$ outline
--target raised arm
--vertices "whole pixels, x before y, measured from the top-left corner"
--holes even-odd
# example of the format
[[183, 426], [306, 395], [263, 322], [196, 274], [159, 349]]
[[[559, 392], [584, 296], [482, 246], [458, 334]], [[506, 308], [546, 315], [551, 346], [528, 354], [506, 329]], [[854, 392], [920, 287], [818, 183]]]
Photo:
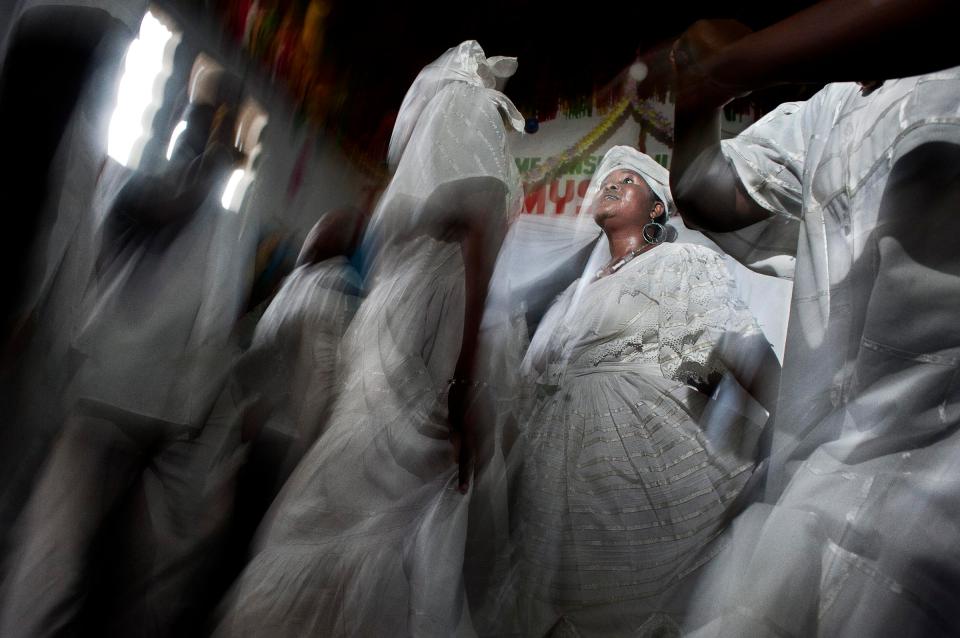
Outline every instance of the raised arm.
[[721, 107], [732, 99], [764, 87], [781, 83], [873, 80], [914, 75], [960, 64], [960, 50], [952, 44], [960, 4], [942, 0], [826, 0], [754, 34], [730, 20], [701, 21], [693, 25], [676, 43], [673, 54], [678, 77], [674, 159], [671, 167], [672, 191], [687, 225], [720, 232], [738, 229], [769, 216], [746, 195], [731, 167], [725, 162], [719, 147], [719, 119]]

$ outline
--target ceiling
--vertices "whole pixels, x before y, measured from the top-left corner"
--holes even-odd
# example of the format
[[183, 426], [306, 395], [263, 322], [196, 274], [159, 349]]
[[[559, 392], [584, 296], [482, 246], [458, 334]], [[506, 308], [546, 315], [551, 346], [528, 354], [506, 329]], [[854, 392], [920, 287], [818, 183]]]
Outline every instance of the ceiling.
[[[699, 18], [735, 18], [758, 30], [813, 3], [794, 0], [696, 3], [673, 0], [616, 2], [603, 5], [586, 2], [571, 3], [493, 0], [473, 3], [461, 0], [414, 2], [375, 0], [330, 0], [331, 10], [324, 23], [322, 69], [337, 98], [331, 105], [327, 124], [377, 154], [375, 146], [382, 145], [405, 93], [418, 71], [448, 48], [466, 39], [478, 40], [488, 55], [511, 55], [519, 58], [519, 69], [505, 90], [526, 116], [550, 117], [559, 100], [582, 100], [606, 85], [640, 55], [667, 49], [674, 38]], [[665, 64], [651, 66], [651, 74], [640, 90], [669, 87], [669, 66]], [[301, 15], [309, 0], [260, 0], [261, 4], [275, 4], [282, 12], [292, 8]], [[783, 101], [779, 92], [767, 100], [774, 104]], [[796, 98], [796, 88], [787, 91], [787, 98]]]

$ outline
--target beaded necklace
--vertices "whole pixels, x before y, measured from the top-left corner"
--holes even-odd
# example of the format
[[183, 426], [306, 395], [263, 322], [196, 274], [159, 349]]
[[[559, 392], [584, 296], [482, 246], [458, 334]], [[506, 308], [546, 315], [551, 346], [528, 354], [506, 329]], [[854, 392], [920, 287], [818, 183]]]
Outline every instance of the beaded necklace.
[[602, 278], [604, 270], [609, 269], [609, 276], [615, 273], [636, 257], [650, 249], [653, 246], [641, 246], [628, 252], [611, 265], [602, 268], [598, 270], [595, 276], [595, 280]]

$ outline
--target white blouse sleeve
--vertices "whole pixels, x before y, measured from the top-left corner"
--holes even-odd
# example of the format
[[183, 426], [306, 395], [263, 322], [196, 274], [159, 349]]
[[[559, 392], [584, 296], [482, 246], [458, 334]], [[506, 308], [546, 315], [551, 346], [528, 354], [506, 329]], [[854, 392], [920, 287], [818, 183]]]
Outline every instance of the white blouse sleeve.
[[659, 362], [663, 377], [686, 382], [691, 381], [706, 382], [712, 374], [727, 372], [718, 357], [717, 346], [723, 334], [753, 335], [762, 332], [750, 311], [738, 296], [734, 279], [725, 265], [721, 256], [711, 250], [696, 245], [683, 245], [664, 265], [660, 272]]
[[734, 138], [721, 141], [722, 153], [736, 173], [748, 195], [761, 207], [778, 216], [799, 219], [802, 215], [802, 180], [808, 133], [804, 124], [804, 111], [806, 103], [791, 102], [782, 104]]
[[803, 214], [803, 181], [808, 146], [818, 124], [819, 107], [826, 97], [825, 89], [806, 102], [792, 102], [782, 104], [734, 138], [721, 141], [722, 153], [736, 174], [746, 193], [757, 205], [771, 213], [769, 218], [735, 232], [719, 233], [705, 233], [727, 253], [748, 267], [760, 273], [792, 279], [800, 221]]

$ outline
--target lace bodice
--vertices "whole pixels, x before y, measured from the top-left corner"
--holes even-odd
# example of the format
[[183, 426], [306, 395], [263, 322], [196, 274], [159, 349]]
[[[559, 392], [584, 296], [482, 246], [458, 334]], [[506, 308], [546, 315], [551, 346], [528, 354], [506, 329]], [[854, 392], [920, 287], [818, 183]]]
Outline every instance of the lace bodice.
[[531, 350], [542, 353], [539, 361], [531, 361], [534, 372], [559, 374], [558, 368], [580, 368], [615, 362], [635, 362], [658, 366], [664, 378], [688, 382], [704, 382], [715, 372], [726, 371], [716, 355], [716, 346], [723, 333], [752, 334], [760, 329], [743, 302], [737, 297], [734, 281], [721, 257], [707, 248], [688, 244], [666, 244], [636, 258], [616, 273], [587, 285], [575, 302], [578, 281], [571, 285], [548, 312], [535, 339], [548, 339], [547, 347]]

